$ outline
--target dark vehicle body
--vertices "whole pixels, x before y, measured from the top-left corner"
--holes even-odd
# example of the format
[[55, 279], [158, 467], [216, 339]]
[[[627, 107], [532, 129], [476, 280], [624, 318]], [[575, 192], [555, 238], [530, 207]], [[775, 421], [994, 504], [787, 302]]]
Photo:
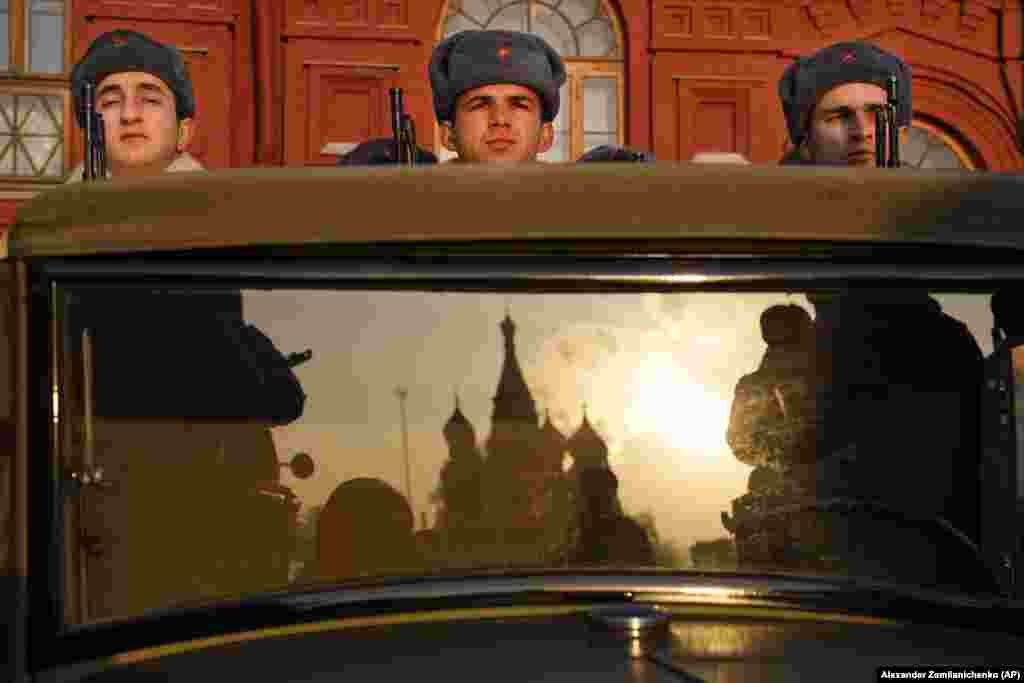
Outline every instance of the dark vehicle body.
[[[240, 440], [269, 438], [297, 419], [292, 390], [287, 369], [308, 358], [293, 337], [247, 359], [261, 379], [250, 385], [242, 371], [213, 380], [236, 360], [234, 351], [217, 351], [221, 331], [245, 328], [233, 304], [235, 292], [350, 292], [602, 297], [600, 303], [639, 293], [741, 295], [780, 291], [818, 297], [843, 292], [933, 291], [973, 293], [1024, 292], [1024, 179], [1014, 175], [682, 164], [242, 170], [68, 186], [43, 195], [22, 209], [7, 244], [7, 332], [14, 411], [7, 469], [10, 512], [2, 588], [7, 640], [0, 681], [184, 680], [242, 676], [257, 681], [422, 679], [696, 681], [871, 680], [884, 669], [988, 672], [1019, 681], [1022, 649], [1020, 466], [1013, 399], [1013, 330], [999, 338], [977, 369], [979, 415], [970, 460], [958, 461], [953, 490], [975, 528], [895, 503], [822, 492], [797, 498], [745, 491], [721, 517], [739, 552], [738, 564], [726, 571], [661, 566], [572, 566], [568, 561], [500, 562], [307, 581], [288, 574], [297, 507], [273, 443], [256, 459], [233, 459], [230, 445], [211, 461], [151, 444], [165, 438], [207, 449], [205, 428]], [[892, 557], [883, 560], [852, 541], [804, 563], [784, 554], [775, 567], [755, 562], [754, 536], [782, 551], [803, 542], [794, 525], [810, 512], [827, 527], [826, 546], [857, 535], [847, 519], [862, 520], [869, 536], [887, 535]], [[132, 292], [184, 293], [209, 304], [218, 332], [195, 323], [192, 309], [177, 322], [130, 305]], [[140, 320], [141, 340], [92, 357], [86, 332], [105, 316], [116, 326]], [[192, 561], [193, 547], [238, 544], [233, 566]], [[936, 553], [926, 579], [916, 579], [919, 547]], [[158, 351], [152, 368], [132, 356], [141, 342]], [[80, 325], [73, 319], [90, 300], [103, 311]], [[204, 493], [218, 477], [231, 483], [231, 496]], [[911, 493], [928, 482], [924, 474], [895, 488]], [[104, 404], [131, 415], [111, 427]], [[105, 458], [123, 468], [98, 472], [92, 458]], [[831, 553], [842, 555], [847, 570], [835, 571]], [[333, 325], [355, 324], [340, 310]], [[679, 505], [697, 493], [679, 490]], [[144, 585], [138, 574], [161, 576]]]

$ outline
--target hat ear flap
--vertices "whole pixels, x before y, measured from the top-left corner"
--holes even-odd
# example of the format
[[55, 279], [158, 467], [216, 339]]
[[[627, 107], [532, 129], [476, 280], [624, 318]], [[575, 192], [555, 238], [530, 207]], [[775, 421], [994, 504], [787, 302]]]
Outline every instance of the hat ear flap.
[[551, 48], [548, 48], [548, 56], [551, 68], [552, 76], [557, 90], [566, 81], [567, 77], [566, 70], [563, 61], [558, 53]]
[[439, 121], [448, 120], [454, 120], [454, 98], [450, 96], [451, 91], [449, 66], [451, 54], [455, 45], [466, 32], [460, 32], [448, 37], [436, 46], [433, 53], [429, 70], [435, 108], [435, 112], [438, 116]]
[[792, 106], [796, 103], [797, 95], [797, 76], [801, 65], [799, 60], [787, 66], [782, 79], [779, 81], [779, 95], [784, 104]]
[[798, 60], [787, 67], [779, 84], [778, 90], [791, 140], [794, 146], [799, 145], [802, 137], [800, 129], [801, 109], [801, 103], [799, 97], [799, 74], [802, 64], [802, 60]]
[[552, 48], [545, 44], [544, 46], [552, 75], [551, 94], [553, 109], [550, 113], [552, 121], [561, 105], [560, 98], [560, 89], [567, 79], [567, 75], [564, 63], [559, 54]]

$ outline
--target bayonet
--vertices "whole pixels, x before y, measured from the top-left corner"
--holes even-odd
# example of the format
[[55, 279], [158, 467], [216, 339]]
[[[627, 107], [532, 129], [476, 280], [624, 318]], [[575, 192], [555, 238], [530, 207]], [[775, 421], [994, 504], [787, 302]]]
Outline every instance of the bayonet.
[[394, 156], [397, 163], [407, 165], [414, 165], [416, 161], [416, 138], [415, 125], [410, 115], [406, 114], [404, 110], [403, 94], [401, 88], [392, 88], [390, 91], [391, 107], [392, 131], [394, 143]]
[[900, 166], [899, 133], [898, 115], [899, 107], [899, 101], [898, 82], [895, 76], [889, 76], [886, 86], [886, 102], [875, 110], [875, 147], [876, 166], [880, 168], [896, 168]]
[[900, 167], [899, 133], [898, 116], [899, 101], [898, 82], [896, 76], [890, 76], [887, 85], [887, 101], [886, 105], [888, 120], [888, 142], [889, 144], [888, 167]]
[[107, 178], [107, 165], [105, 131], [105, 126], [102, 114], [96, 111], [95, 94], [95, 87], [91, 82], [87, 82], [83, 85], [81, 106], [83, 119], [84, 146], [83, 163], [83, 181], [90, 181]]
[[96, 176], [95, 158], [93, 151], [95, 142], [93, 122], [94, 114], [94, 85], [90, 82], [86, 82], [83, 86], [81, 97], [82, 97], [81, 105], [83, 118], [82, 125], [84, 135], [83, 176], [83, 181], [93, 181]]

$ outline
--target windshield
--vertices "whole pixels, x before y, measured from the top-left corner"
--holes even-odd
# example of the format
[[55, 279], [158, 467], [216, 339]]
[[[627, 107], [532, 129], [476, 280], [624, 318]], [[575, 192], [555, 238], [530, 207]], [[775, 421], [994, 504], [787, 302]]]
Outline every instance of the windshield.
[[134, 616], [151, 609], [318, 584], [393, 577], [535, 570], [708, 570], [867, 577], [958, 592], [994, 591], [977, 543], [984, 526], [1006, 527], [1007, 510], [982, 504], [984, 453], [992, 438], [984, 381], [1004, 359], [993, 345], [991, 291], [947, 293], [905, 289], [795, 293], [666, 292], [537, 294], [272, 289], [241, 291], [86, 289], [65, 289], [60, 338], [57, 437], [61, 461], [78, 484], [65, 507], [67, 621], [74, 623]]

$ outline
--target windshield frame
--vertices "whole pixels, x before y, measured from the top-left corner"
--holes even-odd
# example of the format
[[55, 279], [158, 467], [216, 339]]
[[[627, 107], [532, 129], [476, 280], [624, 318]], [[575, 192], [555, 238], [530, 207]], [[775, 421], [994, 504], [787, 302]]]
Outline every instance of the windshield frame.
[[[523, 242], [500, 249], [491, 244], [483, 254], [471, 243], [447, 252], [430, 243], [394, 246], [352, 245], [324, 248], [222, 250], [112, 258], [103, 256], [44, 258], [29, 260], [28, 378], [26, 402], [29, 433], [30, 559], [33, 567], [30, 594], [32, 669], [37, 671], [58, 661], [54, 654], [82, 637], [80, 633], [104, 631], [105, 627], [68, 628], [63, 619], [63, 530], [59, 511], [61, 495], [52, 426], [54, 417], [51, 391], [57, 371], [53, 362], [62, 293], [73, 288], [99, 286], [188, 286], [203, 288], [310, 288], [433, 291], [599, 292], [660, 291], [795, 291], [900, 287], [914, 284], [941, 291], [968, 291], [1024, 282], [1024, 263], [1018, 250], [982, 249], [964, 256], [964, 248], [930, 250], [920, 245], [883, 259], [869, 245], [816, 245], [831, 249], [831, 258], [763, 255], [751, 249], [745, 256], [725, 258], [706, 252], [684, 256], [645, 251], [643, 243], [600, 256], [583, 256], [569, 249], [550, 252], [542, 244]], [[293, 610], [260, 616], [261, 624], [296, 618]], [[775, 581], [805, 578], [754, 576], [768, 588]], [[91, 646], [66, 650], [76, 656], [88, 656]], [[482, 579], [468, 575], [463, 580], [471, 584]], [[107, 632], [125, 636], [127, 631], [117, 628]], [[626, 581], [639, 579], [639, 575], [623, 575]], [[355, 589], [356, 605], [365, 601]], [[941, 255], [938, 265], [927, 257]]]

